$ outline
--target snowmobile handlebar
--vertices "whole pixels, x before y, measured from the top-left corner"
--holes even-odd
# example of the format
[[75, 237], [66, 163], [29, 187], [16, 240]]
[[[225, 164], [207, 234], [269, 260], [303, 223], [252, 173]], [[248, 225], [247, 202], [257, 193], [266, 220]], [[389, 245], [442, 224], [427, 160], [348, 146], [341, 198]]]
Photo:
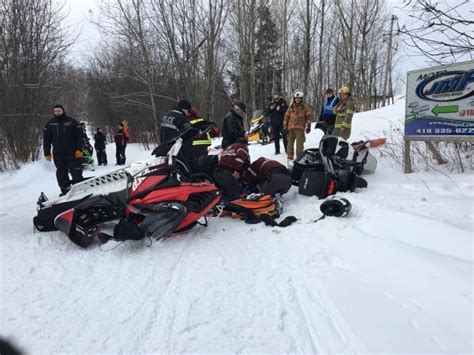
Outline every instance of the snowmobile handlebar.
[[[198, 130], [192, 127], [189, 127], [185, 129], [177, 135], [171, 139], [165, 142], [161, 143], [153, 150], [151, 154], [155, 156], [163, 156], [168, 155], [168, 153], [172, 148], [179, 138], [182, 141], [194, 138], [196, 136], [209, 132], [212, 128], [212, 124], [209, 124], [207, 127], [201, 130]], [[182, 142], [180, 147], [181, 149]]]

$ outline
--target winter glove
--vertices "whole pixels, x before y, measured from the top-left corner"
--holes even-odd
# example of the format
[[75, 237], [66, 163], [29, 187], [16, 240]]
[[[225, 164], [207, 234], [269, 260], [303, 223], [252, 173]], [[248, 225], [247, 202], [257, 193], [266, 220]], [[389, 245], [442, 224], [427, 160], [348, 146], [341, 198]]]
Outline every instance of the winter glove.
[[306, 134], [309, 134], [311, 130], [311, 128], [312, 127], [308, 126], [306, 128]]
[[83, 156], [83, 152], [79, 150], [76, 150], [74, 155], [76, 159], [77, 158], [82, 158]]
[[45, 155], [45, 159], [48, 161], [51, 161], [52, 160], [52, 156], [50, 155]]

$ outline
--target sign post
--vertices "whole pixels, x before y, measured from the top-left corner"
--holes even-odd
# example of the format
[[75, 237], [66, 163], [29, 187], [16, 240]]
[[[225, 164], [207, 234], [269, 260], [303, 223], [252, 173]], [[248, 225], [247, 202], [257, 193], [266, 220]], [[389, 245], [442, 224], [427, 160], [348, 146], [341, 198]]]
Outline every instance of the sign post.
[[424, 141], [439, 164], [445, 163], [442, 157], [433, 142], [438, 141], [452, 141], [456, 142], [465, 141], [474, 142], [474, 60], [460, 63], [407, 72], [407, 86], [405, 120], [405, 132], [404, 173], [412, 172], [410, 155], [411, 141]]

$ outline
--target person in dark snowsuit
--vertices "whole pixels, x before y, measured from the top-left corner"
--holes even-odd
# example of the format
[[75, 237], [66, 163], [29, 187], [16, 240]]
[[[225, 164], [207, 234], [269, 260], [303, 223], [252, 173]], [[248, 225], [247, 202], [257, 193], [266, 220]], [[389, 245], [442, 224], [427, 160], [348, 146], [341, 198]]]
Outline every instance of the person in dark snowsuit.
[[221, 193], [221, 201], [228, 202], [237, 199], [240, 197], [242, 186], [241, 181], [241, 176], [250, 163], [250, 159], [248, 151], [248, 143], [246, 138], [239, 138], [236, 143], [234, 143], [227, 147], [222, 153], [222, 155], [217, 165], [215, 176], [215, 182]]
[[114, 137], [115, 142], [116, 146], [116, 165], [124, 165], [126, 161], [125, 151], [129, 139], [129, 135], [127, 130], [124, 129], [124, 127], [123, 123], [119, 123], [119, 128]]
[[275, 92], [273, 95], [273, 100], [267, 112], [267, 114], [270, 118], [271, 125], [274, 139], [275, 149], [275, 154], [280, 154], [280, 137], [282, 137], [285, 151], [285, 153], [288, 145], [286, 132], [283, 129], [283, 124], [284, 118], [288, 105], [286, 101], [281, 97], [279, 92]]
[[95, 148], [99, 166], [102, 165], [106, 166], [107, 165], [106, 144], [106, 137], [103, 133], [101, 129], [102, 128], [97, 128], [97, 132], [94, 136], [94, 148]]
[[86, 145], [90, 144], [90, 140], [87, 134], [86, 126], [85, 122], [80, 122], [80, 124], [79, 125], [82, 131], [83, 135], [83, 141], [84, 145]]
[[316, 124], [316, 128], [321, 128], [326, 134], [331, 134], [334, 129], [335, 122], [336, 116], [335, 111], [335, 107], [340, 103], [340, 99], [334, 95], [334, 91], [330, 88], [328, 88], [325, 93], [325, 100], [324, 100], [320, 115], [319, 120]]
[[189, 164], [193, 157], [193, 142], [192, 137], [197, 132], [188, 121], [187, 117], [189, 116], [192, 107], [190, 102], [186, 100], [182, 100], [178, 102], [177, 106], [175, 106], [162, 117], [160, 128], [160, 142], [162, 143], [170, 141], [179, 135], [186, 131], [186, 133], [182, 136], [183, 142], [180, 154], [186, 159]]
[[278, 193], [281, 195], [289, 191], [292, 185], [292, 178], [288, 169], [279, 162], [261, 157], [252, 163], [245, 171], [243, 175], [243, 182], [249, 185], [251, 192], [259, 192], [264, 194], [268, 194], [273, 196]]
[[225, 117], [223, 123], [221, 132], [222, 136], [222, 148], [225, 149], [229, 146], [234, 143], [240, 138], [247, 138], [247, 135], [244, 129], [243, 121], [243, 117], [246, 111], [246, 105], [241, 102], [237, 102]]
[[[203, 130], [210, 129], [205, 133], [201, 134], [193, 137], [192, 147], [193, 153], [193, 159], [208, 155], [208, 149], [212, 143], [212, 138], [218, 136], [218, 132], [219, 130], [215, 123], [207, 120], [199, 116], [197, 110], [193, 107], [190, 112], [188, 119], [190, 124], [196, 129], [200, 131], [205, 131]], [[209, 125], [211, 128], [209, 129]]]
[[[57, 169], [56, 174], [57, 181], [63, 195], [70, 189], [71, 184], [78, 182], [82, 180], [82, 164], [83, 133], [78, 121], [66, 115], [65, 111], [62, 105], [55, 105], [53, 108], [54, 117], [46, 124], [43, 134], [43, 147], [45, 158], [49, 161], [53, 160]], [[72, 179], [69, 178], [69, 174], [71, 174]], [[53, 151], [51, 152], [51, 146]]]

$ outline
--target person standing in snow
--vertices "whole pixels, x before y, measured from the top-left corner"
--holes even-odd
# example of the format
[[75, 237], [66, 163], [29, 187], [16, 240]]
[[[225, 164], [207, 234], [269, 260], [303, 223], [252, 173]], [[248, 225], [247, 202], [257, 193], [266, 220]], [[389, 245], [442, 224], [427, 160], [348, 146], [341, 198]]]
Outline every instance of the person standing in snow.
[[288, 161], [292, 161], [294, 158], [294, 146], [296, 141], [296, 157], [299, 158], [302, 154], [304, 149], [305, 133], [309, 133], [311, 129], [312, 112], [309, 106], [303, 102], [304, 95], [301, 91], [296, 91], [293, 96], [293, 101], [284, 116], [283, 129], [288, 135], [287, 157]]
[[[53, 160], [56, 167], [56, 179], [63, 195], [70, 189], [71, 184], [78, 182], [82, 180], [82, 158], [83, 154], [82, 150], [84, 142], [83, 139], [83, 133], [78, 121], [71, 117], [67, 116], [62, 105], [57, 104], [53, 108], [53, 118], [47, 122], [43, 132], [43, 147], [45, 159], [49, 161]], [[70, 173], [72, 178], [68, 178]]]
[[183, 141], [181, 151], [184, 158], [189, 162], [193, 159], [193, 142], [192, 138], [196, 131], [188, 121], [188, 119], [192, 106], [190, 102], [186, 100], [180, 100], [177, 105], [172, 107], [162, 118], [160, 128], [160, 142], [162, 143], [170, 141], [184, 132], [188, 132], [182, 136]]
[[325, 93], [325, 97], [317, 125], [316, 126], [322, 129], [326, 133], [331, 134], [334, 128], [335, 122], [335, 108], [339, 102], [339, 98], [334, 95], [334, 89], [328, 88]]
[[242, 102], [237, 102], [224, 118], [221, 133], [222, 131], [222, 148], [225, 149], [235, 142], [240, 138], [247, 138], [247, 135], [244, 129], [243, 118], [246, 112], [246, 105]]
[[249, 185], [251, 192], [258, 192], [275, 196], [275, 194], [284, 194], [288, 192], [292, 184], [292, 178], [288, 169], [283, 165], [277, 161], [268, 159], [264, 157], [261, 157], [254, 161], [245, 171], [243, 175], [243, 182]]
[[129, 138], [128, 130], [125, 130], [124, 127], [123, 123], [119, 123], [119, 128], [114, 137], [115, 142], [116, 146], [116, 165], [124, 165], [126, 161], [125, 151]]
[[102, 129], [101, 128], [97, 128], [97, 132], [94, 136], [94, 148], [95, 148], [99, 166], [102, 165], [106, 166], [107, 165], [106, 144], [106, 138], [105, 134], [102, 133]]
[[286, 134], [283, 129], [283, 123], [285, 114], [288, 108], [286, 101], [282, 98], [280, 92], [274, 92], [273, 96], [273, 100], [267, 112], [267, 114], [270, 118], [271, 125], [274, 139], [275, 149], [275, 155], [280, 154], [280, 136], [282, 137], [285, 151], [286, 153], [288, 143]]
[[350, 137], [352, 124], [352, 118], [355, 110], [355, 106], [350, 96], [351, 94], [350, 88], [347, 86], [342, 86], [338, 92], [339, 93], [340, 101], [335, 108], [336, 118], [333, 135], [340, 136], [346, 140]]
[[250, 163], [250, 159], [248, 149], [248, 142], [246, 138], [238, 138], [236, 142], [227, 147], [222, 153], [222, 155], [217, 165], [215, 176], [215, 182], [220, 191], [221, 191], [222, 201], [227, 202], [237, 199], [240, 197], [242, 186], [241, 181], [241, 176]]
[[85, 122], [81, 121], [79, 125], [82, 131], [83, 135], [83, 141], [85, 145], [90, 144], [90, 140], [87, 134], [86, 126]]

